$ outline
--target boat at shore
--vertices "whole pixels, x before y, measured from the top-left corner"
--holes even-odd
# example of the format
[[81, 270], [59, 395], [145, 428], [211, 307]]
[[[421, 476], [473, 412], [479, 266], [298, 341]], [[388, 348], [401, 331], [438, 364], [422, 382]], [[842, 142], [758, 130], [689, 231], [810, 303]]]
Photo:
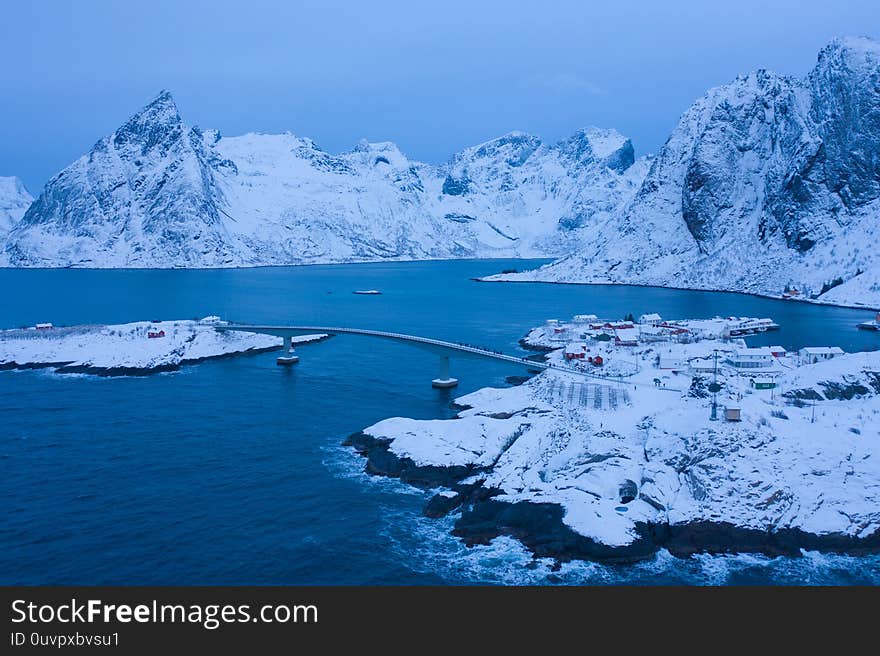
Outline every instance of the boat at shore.
[[779, 325], [769, 318], [750, 318], [737, 321], [733, 320], [728, 325], [728, 331], [730, 336], [739, 336], [769, 331], [779, 330]]
[[864, 322], [858, 324], [856, 328], [863, 330], [880, 331], [880, 312], [878, 312], [874, 319]]

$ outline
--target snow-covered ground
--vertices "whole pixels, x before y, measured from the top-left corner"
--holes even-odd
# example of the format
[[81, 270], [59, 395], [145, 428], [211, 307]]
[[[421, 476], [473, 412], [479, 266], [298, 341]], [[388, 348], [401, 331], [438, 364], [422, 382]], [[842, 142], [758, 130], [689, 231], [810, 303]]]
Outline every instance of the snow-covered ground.
[[[752, 380], [763, 372], [737, 370], [724, 359], [744, 346], [738, 342], [705, 339], [690, 343], [653, 343], [630, 347], [589, 344], [606, 352], [606, 364], [618, 359], [638, 364], [631, 375], [602, 382], [548, 369], [521, 386], [502, 389], [486, 388], [456, 399], [464, 408], [454, 420], [387, 419], [365, 429], [362, 433], [380, 439], [393, 454], [420, 467], [466, 465], [480, 468], [467, 482], [483, 480], [482, 488], [501, 490], [493, 501], [559, 504], [565, 526], [599, 544], [619, 550], [645, 540], [646, 530], [658, 535], [657, 527], [728, 526], [770, 536], [782, 533], [838, 538], [854, 545], [880, 531], [880, 352], [846, 354], [818, 364], [798, 366], [797, 359], [784, 358], [773, 366], [774, 389], [755, 389]], [[719, 350], [717, 421], [710, 420], [712, 374], [690, 368]], [[693, 549], [754, 550], [756, 544], [719, 543], [703, 528], [690, 537]], [[684, 364], [674, 371], [657, 368], [658, 359], [672, 349]], [[726, 410], [738, 409], [741, 421], [726, 421]], [[547, 354], [551, 361], [563, 362], [563, 348]], [[530, 338], [543, 342], [535, 330]]]
[[[152, 371], [166, 371], [187, 363], [228, 355], [276, 348], [281, 346], [282, 338], [260, 334], [216, 331], [211, 323], [188, 320], [177, 321], [139, 322], [115, 325], [59, 327], [43, 330], [31, 328], [0, 331], [0, 368], [9, 369], [54, 366], [60, 371], [85, 371], [95, 373], [146, 373]], [[308, 335], [293, 338], [294, 343], [304, 343], [321, 339], [325, 335]], [[150, 333], [164, 335], [150, 339]]]

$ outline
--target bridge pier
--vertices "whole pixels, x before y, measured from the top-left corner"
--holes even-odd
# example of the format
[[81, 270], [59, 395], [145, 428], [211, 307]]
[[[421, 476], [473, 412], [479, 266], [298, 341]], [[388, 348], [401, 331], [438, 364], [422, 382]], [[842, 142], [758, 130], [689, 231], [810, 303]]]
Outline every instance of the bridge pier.
[[459, 380], [450, 376], [450, 359], [448, 355], [440, 355], [440, 372], [438, 378], [432, 379], [432, 387], [443, 389], [457, 387]]
[[292, 342], [292, 337], [288, 335], [283, 337], [283, 354], [278, 357], [276, 361], [277, 365], [291, 365], [299, 362], [299, 356], [295, 354]]

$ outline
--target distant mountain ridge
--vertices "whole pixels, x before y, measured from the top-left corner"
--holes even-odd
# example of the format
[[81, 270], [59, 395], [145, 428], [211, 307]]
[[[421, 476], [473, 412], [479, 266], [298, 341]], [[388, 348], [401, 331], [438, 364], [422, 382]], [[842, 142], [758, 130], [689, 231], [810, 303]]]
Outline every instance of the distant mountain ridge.
[[169, 92], [164, 92], [89, 152], [53, 178], [20, 219], [6, 219], [8, 233], [0, 253], [0, 264], [14, 266], [152, 267], [212, 267], [439, 258], [561, 256], [559, 261], [535, 271], [498, 276], [491, 279], [572, 282], [614, 282], [790, 295], [846, 304], [880, 306], [880, 44], [866, 37], [837, 38], [821, 50], [813, 70], [801, 80], [760, 69], [709, 91], [686, 111], [657, 156], [636, 159], [631, 141], [614, 130], [587, 128], [553, 144], [517, 131], [458, 152], [443, 166], [411, 161], [393, 144], [361, 142], [350, 151], [336, 156], [293, 134], [225, 136], [185, 125]]
[[588, 128], [557, 144], [546, 144], [532, 135], [512, 133], [457, 153], [447, 165], [436, 166], [408, 160], [393, 143], [360, 143], [350, 152], [331, 156], [311, 141], [291, 134], [226, 136], [185, 125], [170, 93], [165, 90], [126, 123], [53, 178], [8, 235], [2, 254], [10, 266], [155, 267], [209, 267], [463, 257], [556, 256], [573, 251], [585, 226], [617, 210], [634, 193], [647, 169], [645, 160], [636, 161], [630, 141], [613, 130]]
[[785, 289], [833, 303], [880, 305], [880, 257], [877, 247], [880, 230], [880, 43], [865, 37], [835, 39], [820, 51], [815, 67], [805, 79], [795, 79], [760, 70], [709, 91], [686, 111], [653, 163], [638, 192], [602, 226], [590, 232], [576, 253], [536, 271], [502, 277], [506, 279], [569, 282], [617, 282], [781, 294]]

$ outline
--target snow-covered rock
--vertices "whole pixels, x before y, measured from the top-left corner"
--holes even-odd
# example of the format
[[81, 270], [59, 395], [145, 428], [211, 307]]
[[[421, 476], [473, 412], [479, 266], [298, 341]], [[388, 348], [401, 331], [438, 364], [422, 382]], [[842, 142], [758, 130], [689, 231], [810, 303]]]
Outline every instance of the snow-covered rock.
[[880, 255], [873, 246], [880, 235], [880, 44], [870, 38], [836, 38], [820, 52], [816, 66], [805, 79], [791, 79], [761, 69], [710, 91], [686, 111], [655, 160], [634, 199], [601, 228], [590, 231], [578, 252], [540, 270], [506, 278], [572, 282], [620, 282], [745, 291], [779, 296], [787, 285], [806, 295], [837, 303], [880, 304]]
[[[602, 383], [549, 369], [521, 386], [504, 389], [486, 388], [455, 400], [463, 408], [455, 420], [386, 419], [349, 439], [369, 459], [368, 472], [398, 476], [422, 487], [445, 487], [458, 493], [432, 499], [425, 512], [433, 517], [461, 508], [453, 532], [471, 543], [483, 543], [503, 534], [519, 538], [541, 557], [626, 559], [647, 557], [663, 547], [680, 556], [696, 552], [747, 552], [798, 555], [801, 548], [859, 553], [880, 550], [880, 353], [852, 353], [818, 364], [776, 370], [776, 389], [752, 389], [751, 377], [725, 365], [720, 372], [719, 416], [728, 408], [739, 408], [741, 421], [711, 421], [711, 395], [700, 391], [689, 375], [659, 370], [651, 363], [664, 346], [628, 350], [620, 357], [640, 359], [639, 371], [621, 381]], [[677, 346], [688, 359], [727, 344], [711, 340]], [[595, 399], [614, 394], [617, 404], [597, 403]]]
[[335, 156], [292, 134], [221, 137], [217, 132], [188, 127], [182, 120], [170, 93], [164, 92], [115, 132], [51, 180], [6, 241], [5, 254], [11, 266], [164, 267], [201, 267], [462, 257], [557, 256], [570, 252], [588, 228], [611, 214], [633, 195], [647, 169], [646, 160], [635, 161], [631, 142], [613, 130], [586, 129], [557, 144], [545, 144], [533, 136], [515, 132], [460, 152], [446, 165], [434, 166], [409, 160], [394, 144], [361, 142], [351, 151]]
[[16, 177], [0, 177], [0, 243], [4, 240], [9, 231], [21, 218], [31, 203], [33, 199], [21, 180]]
[[[91, 373], [101, 375], [135, 375], [174, 370], [185, 364], [238, 353], [261, 351], [281, 348], [282, 338], [259, 334], [215, 331], [216, 321], [208, 324], [198, 321], [182, 320], [178, 321], [138, 322], [117, 325], [56, 327], [45, 329], [26, 328], [0, 331], [0, 369], [54, 368], [61, 373]], [[306, 343], [323, 339], [327, 335], [307, 335], [292, 338], [294, 343]]]

